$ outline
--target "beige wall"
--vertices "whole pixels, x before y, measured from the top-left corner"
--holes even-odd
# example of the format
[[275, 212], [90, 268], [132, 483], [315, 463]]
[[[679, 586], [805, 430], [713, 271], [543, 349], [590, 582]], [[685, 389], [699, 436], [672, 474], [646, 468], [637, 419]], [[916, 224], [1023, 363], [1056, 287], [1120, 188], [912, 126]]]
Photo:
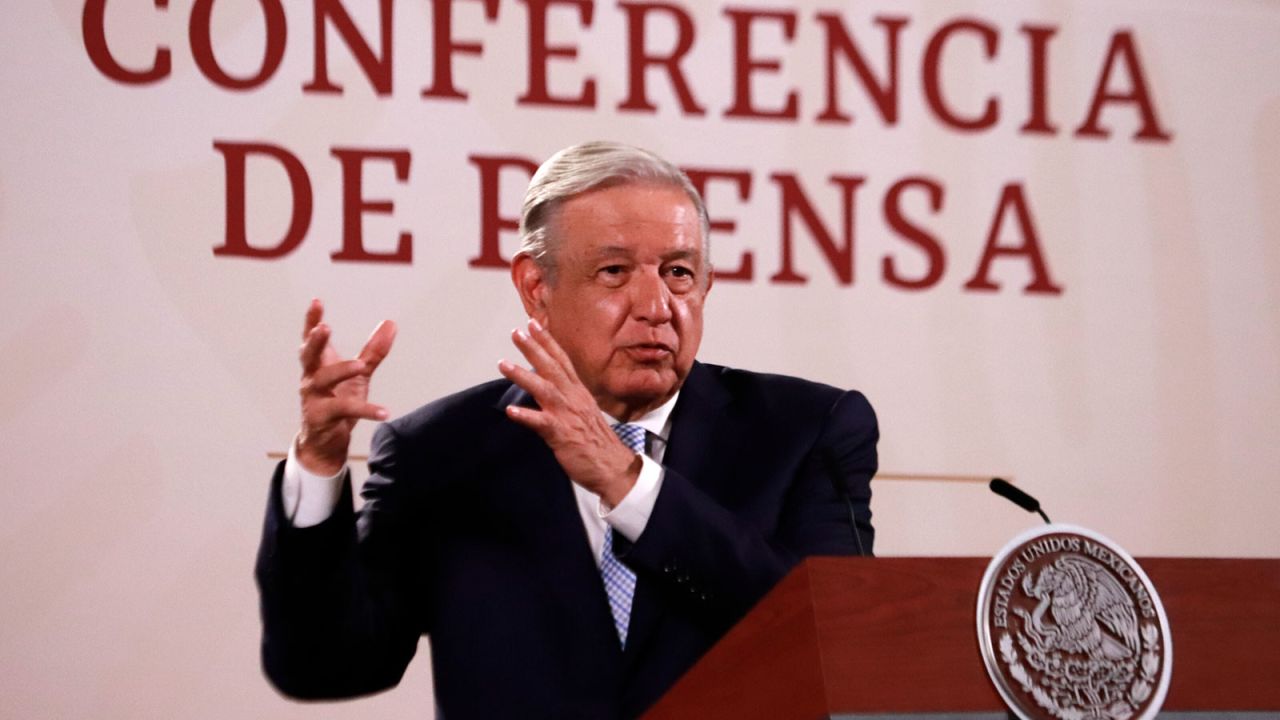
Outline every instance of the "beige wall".
[[[752, 79], [757, 104], [773, 108], [792, 87], [800, 99], [796, 122], [724, 117], [733, 100], [731, 21], [710, 2], [691, 12], [697, 39], [684, 67], [704, 117], [683, 115], [661, 72], [648, 75], [656, 114], [618, 111], [626, 92], [624, 13], [601, 1], [589, 31], [564, 7], [552, 11], [552, 44], [578, 43], [579, 59], [551, 62], [551, 91], [571, 95], [586, 75], [598, 79], [594, 110], [517, 105], [527, 78], [525, 5], [504, 1], [497, 22], [482, 22], [477, 2], [459, 5], [456, 36], [484, 42], [484, 58], [457, 55], [455, 81], [473, 96], [466, 102], [421, 98], [431, 67], [430, 15], [416, 3], [396, 3], [393, 92], [376, 97], [334, 35], [330, 74], [348, 87], [341, 97], [302, 92], [311, 75], [311, 3], [288, 3], [289, 40], [276, 76], [252, 93], [220, 90], [198, 71], [186, 38], [190, 3], [108, 2], [106, 36], [122, 66], [145, 68], [158, 41], [172, 48], [172, 76], [145, 87], [111, 82], [89, 60], [81, 34], [81, 2], [14, 3], [0, 26], [0, 123], [0, 351], [5, 523], [0, 523], [0, 716], [135, 718], [429, 717], [428, 663], [417, 662], [397, 693], [352, 705], [296, 706], [278, 698], [258, 671], [256, 596], [250, 577], [272, 452], [284, 449], [295, 427], [295, 353], [302, 312], [311, 296], [325, 297], [340, 345], [351, 350], [381, 317], [397, 318], [402, 331], [374, 391], [395, 413], [491, 376], [522, 314], [503, 271], [467, 267], [479, 249], [480, 184], [469, 154], [539, 158], [581, 139], [609, 137], [652, 148], [684, 166], [749, 170], [753, 184], [745, 203], [725, 184], [708, 193], [713, 214], [736, 220], [737, 232], [716, 238], [715, 262], [732, 270], [745, 249], [754, 253], [755, 280], [717, 283], [709, 304], [704, 360], [804, 376], [865, 391], [881, 416], [883, 471], [895, 474], [1007, 475], [1040, 498], [1052, 516], [1106, 533], [1136, 555], [1277, 556], [1280, 391], [1280, 7], [1264, 2], [1023, 2], [800, 4], [794, 42], [765, 22], [752, 37], [754, 54], [781, 58], [782, 72]], [[310, 232], [296, 252], [272, 261], [214, 256], [224, 239], [225, 170], [213, 141], [277, 143], [303, 160], [316, 196]], [[969, 482], [878, 481], [874, 505], [880, 554], [990, 554], [1034, 519]], [[840, 12], [877, 73], [884, 70], [884, 36], [874, 14], [908, 17], [901, 39], [899, 118], [888, 124], [842, 68], [842, 105], [858, 119], [850, 126], [815, 121], [826, 100], [820, 11]], [[341, 232], [341, 177], [330, 147], [402, 148], [413, 157], [409, 181], [395, 184], [388, 165], [370, 165], [366, 195], [395, 201], [395, 215], [365, 219], [369, 248], [387, 251], [399, 229], [413, 232], [413, 264], [333, 263]], [[828, 175], [865, 176], [857, 192], [854, 284], [841, 286], [804, 225], [796, 220], [794, 267], [811, 278], [801, 286], [769, 281], [782, 265], [778, 173], [796, 174], [822, 220], [841, 241], [841, 197]], [[1003, 186], [1020, 182], [1057, 295], [1023, 294], [1030, 265], [1015, 258], [995, 262], [999, 292], [968, 292]], [[1077, 138], [1115, 33], [1131, 30], [1151, 101], [1172, 141], [1132, 141], [1141, 119], [1132, 105], [1113, 104], [1101, 116], [1110, 138]], [[920, 274], [924, 256], [896, 235], [880, 207], [891, 185], [914, 174], [934, 178], [945, 191], [940, 212], [909, 193], [902, 212], [939, 239], [948, 262], [940, 281], [909, 293], [882, 280], [882, 258]], [[957, 132], [929, 110], [920, 70], [930, 37], [962, 13], [999, 31], [997, 59], [986, 61], [974, 36], [961, 36], [944, 49], [940, 79], [949, 104], [971, 115], [995, 92], [1001, 119], [983, 132]], [[213, 47], [229, 72], [247, 76], [261, 59], [262, 31], [256, 1], [217, 2]], [[1049, 47], [1047, 97], [1057, 134], [1020, 133], [1030, 107], [1026, 24], [1057, 28]], [[279, 169], [261, 163], [249, 173], [249, 227], [259, 237], [284, 231], [290, 201]], [[516, 213], [519, 175], [503, 184], [502, 213]], [[652, 47], [669, 47], [673, 37], [655, 20]], [[1022, 240], [1007, 216], [1001, 243]], [[1113, 92], [1128, 92], [1129, 73], [1117, 71]], [[357, 24], [373, 29], [377, 18], [361, 6]]]

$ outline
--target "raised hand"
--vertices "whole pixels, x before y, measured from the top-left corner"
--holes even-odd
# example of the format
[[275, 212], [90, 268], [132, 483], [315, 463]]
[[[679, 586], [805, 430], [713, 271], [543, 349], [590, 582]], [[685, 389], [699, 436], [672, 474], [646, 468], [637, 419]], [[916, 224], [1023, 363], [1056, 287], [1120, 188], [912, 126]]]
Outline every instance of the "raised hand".
[[499, 370], [507, 378], [528, 392], [538, 403], [539, 409], [511, 405], [506, 408], [510, 418], [538, 433], [553, 451], [559, 463], [571, 480], [598, 495], [608, 506], [616, 506], [628, 493], [638, 477], [642, 462], [637, 455], [621, 443], [603, 416], [595, 399], [580, 380], [568, 356], [551, 335], [536, 321], [530, 321], [528, 331], [516, 330], [512, 339], [532, 367], [532, 371], [504, 360], [499, 363]]
[[349, 360], [343, 360], [330, 342], [331, 328], [322, 322], [323, 306], [319, 299], [313, 299], [306, 313], [302, 344], [299, 353], [302, 372], [300, 387], [302, 424], [297, 443], [297, 459], [312, 473], [331, 476], [345, 467], [352, 430], [359, 419], [385, 420], [389, 415], [385, 407], [367, 402], [371, 375], [389, 352], [396, 333], [396, 325], [386, 319], [376, 327], [357, 357]]

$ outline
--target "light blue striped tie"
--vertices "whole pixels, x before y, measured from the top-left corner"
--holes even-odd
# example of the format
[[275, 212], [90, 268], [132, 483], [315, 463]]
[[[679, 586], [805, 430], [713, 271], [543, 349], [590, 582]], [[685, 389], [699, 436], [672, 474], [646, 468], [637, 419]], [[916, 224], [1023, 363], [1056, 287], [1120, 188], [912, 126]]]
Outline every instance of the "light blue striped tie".
[[[625, 647], [636, 581], [636, 574], [618, 559], [613, 551], [614, 529], [607, 525], [604, 537], [600, 570], [621, 646]], [[612, 426], [613, 431], [628, 448], [639, 453], [644, 453], [646, 432], [641, 426], [621, 423]]]

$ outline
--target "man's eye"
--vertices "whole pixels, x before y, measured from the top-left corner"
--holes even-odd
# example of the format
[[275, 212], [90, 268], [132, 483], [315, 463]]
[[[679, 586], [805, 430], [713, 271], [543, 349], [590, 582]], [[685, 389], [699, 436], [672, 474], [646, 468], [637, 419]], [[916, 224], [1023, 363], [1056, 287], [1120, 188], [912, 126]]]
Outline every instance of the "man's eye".
[[619, 287], [626, 282], [628, 270], [627, 265], [617, 264], [613, 264], [600, 267], [597, 271], [597, 279], [609, 287]]
[[674, 266], [668, 269], [668, 273], [679, 278], [693, 278], [694, 276], [692, 269], [682, 266]]

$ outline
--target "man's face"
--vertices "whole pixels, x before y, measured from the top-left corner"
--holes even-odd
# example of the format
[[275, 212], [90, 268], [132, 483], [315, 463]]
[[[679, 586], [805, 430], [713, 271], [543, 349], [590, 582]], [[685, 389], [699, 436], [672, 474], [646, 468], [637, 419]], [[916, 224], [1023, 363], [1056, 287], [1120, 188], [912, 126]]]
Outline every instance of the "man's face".
[[701, 340], [703, 304], [710, 286], [709, 267], [703, 252], [700, 219], [690, 199], [678, 188], [650, 185], [621, 185], [586, 193], [564, 203], [548, 229], [559, 239], [554, 282], [543, 285], [541, 308], [533, 313], [565, 350], [579, 376], [602, 409], [621, 420], [632, 419], [662, 404], [677, 391], [689, 372]]

